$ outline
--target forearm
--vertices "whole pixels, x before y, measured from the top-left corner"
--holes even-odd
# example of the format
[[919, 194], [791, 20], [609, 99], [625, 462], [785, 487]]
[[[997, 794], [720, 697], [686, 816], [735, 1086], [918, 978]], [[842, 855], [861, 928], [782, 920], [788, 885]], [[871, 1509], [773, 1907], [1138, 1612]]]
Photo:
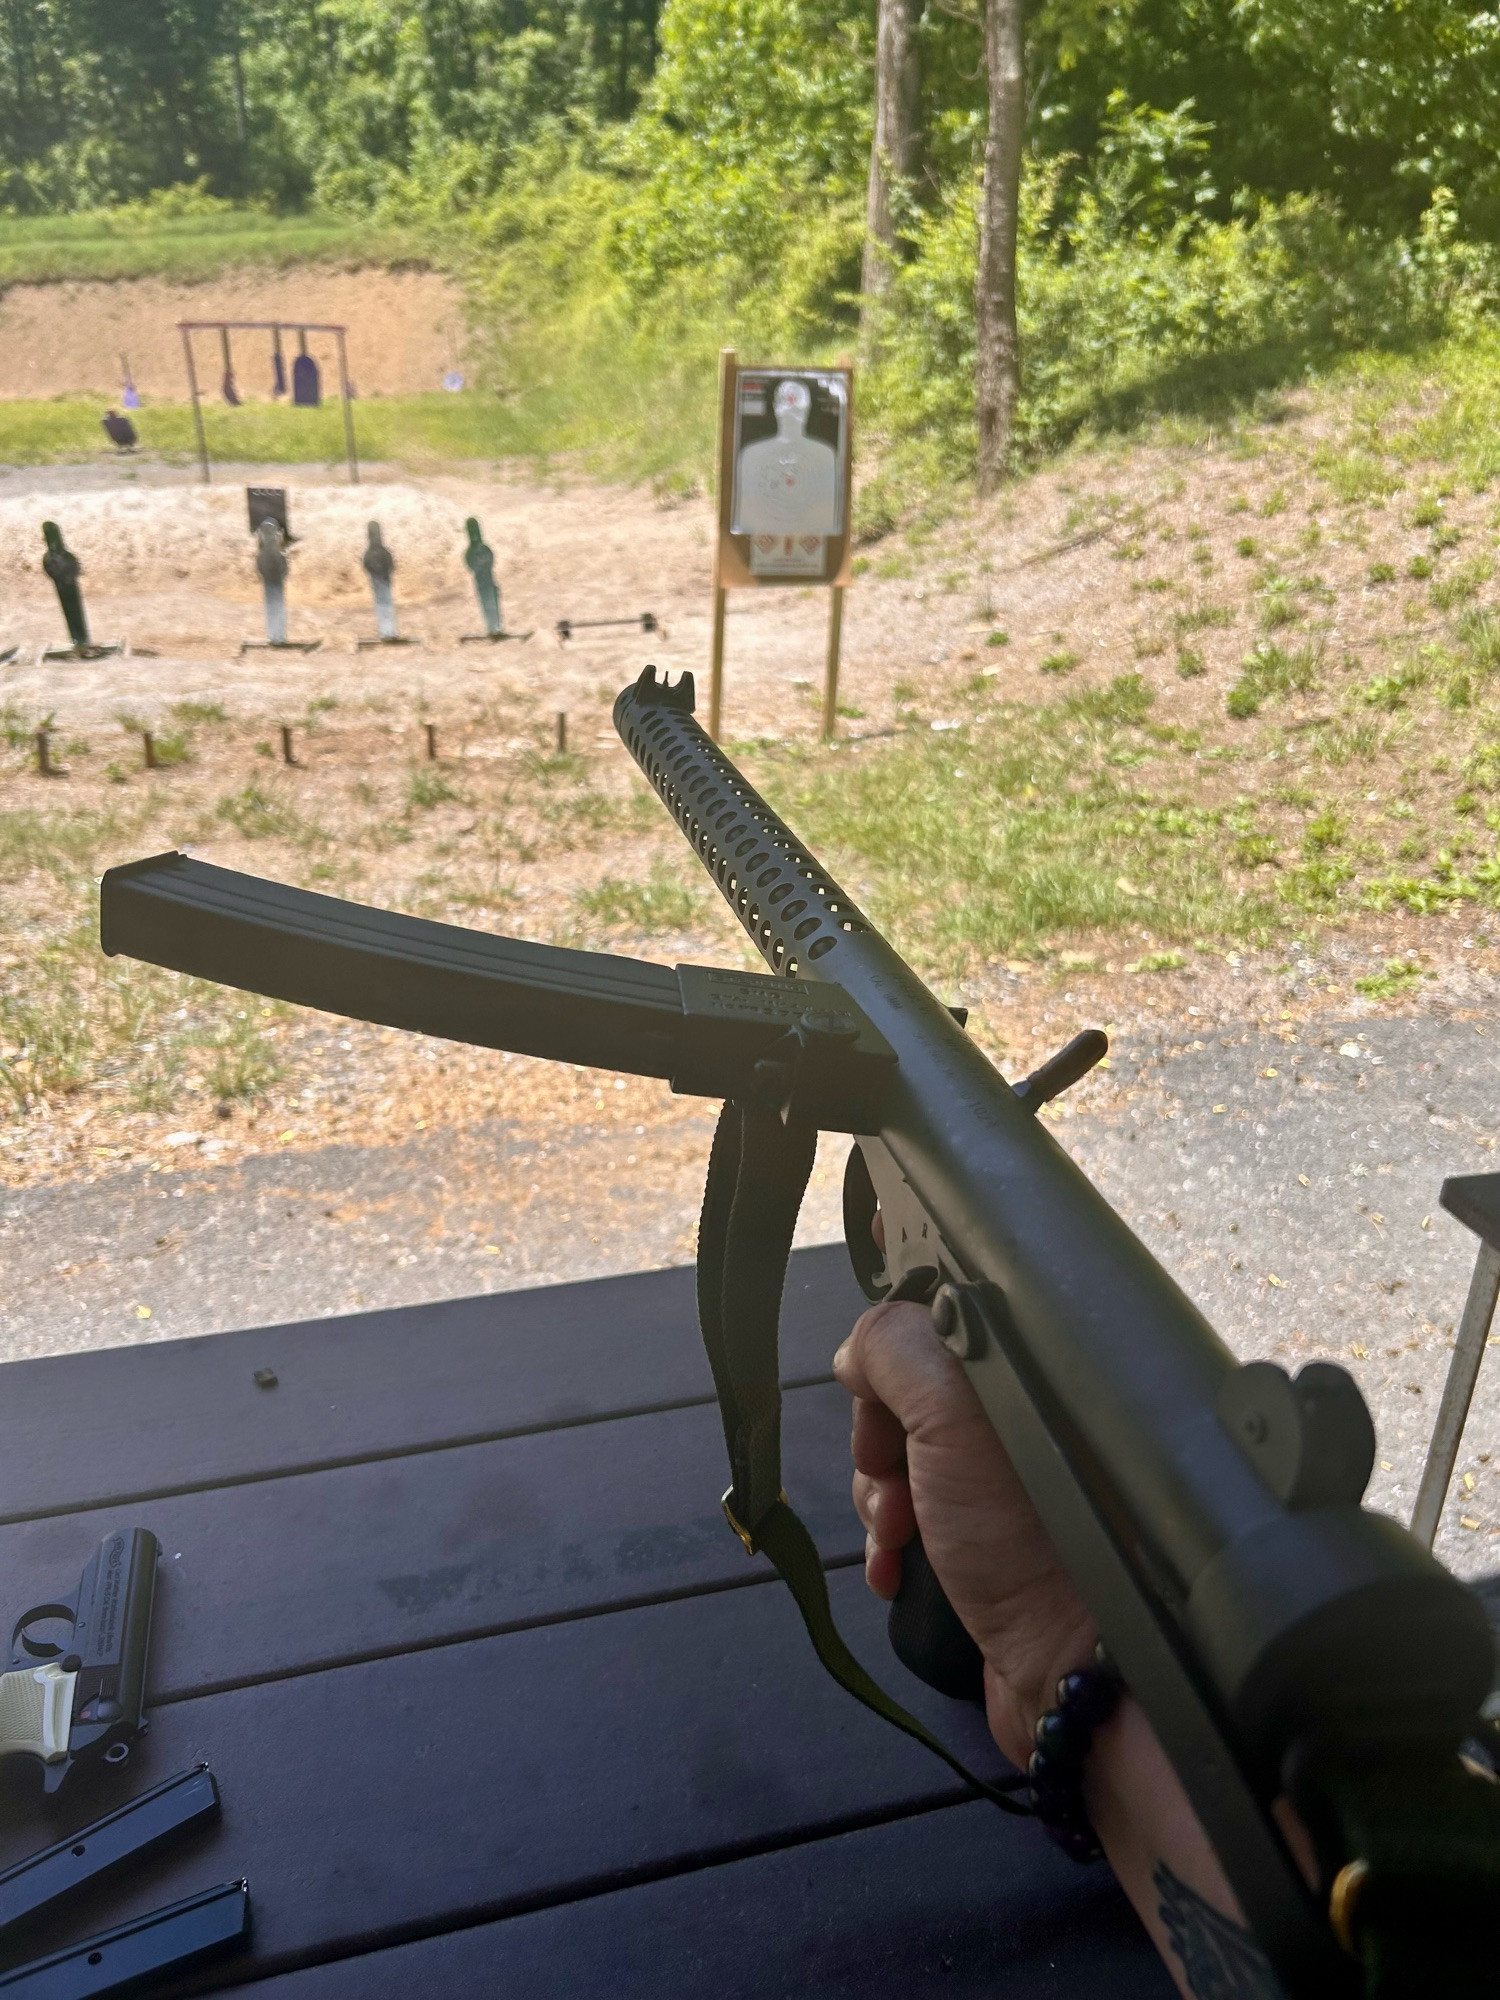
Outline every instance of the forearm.
[[1085, 1793], [1092, 1822], [1119, 1880], [1187, 2000], [1234, 1994], [1236, 2000], [1281, 2000], [1281, 1990], [1266, 1959], [1249, 1930], [1211, 1846], [1141, 1707], [1127, 1696], [1112, 1719], [1098, 1730], [1085, 1772]]

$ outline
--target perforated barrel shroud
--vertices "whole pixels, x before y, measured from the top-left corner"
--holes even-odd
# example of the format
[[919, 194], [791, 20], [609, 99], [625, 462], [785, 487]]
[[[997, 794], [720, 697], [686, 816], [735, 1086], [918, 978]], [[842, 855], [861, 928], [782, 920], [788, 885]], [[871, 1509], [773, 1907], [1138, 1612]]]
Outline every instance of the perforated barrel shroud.
[[613, 718], [623, 741], [703, 861], [727, 902], [773, 971], [791, 977], [838, 978], [828, 959], [843, 935], [872, 929], [854, 901], [820, 866], [762, 798], [731, 765], [693, 717], [694, 685], [690, 672], [669, 688], [650, 667], [616, 699]]

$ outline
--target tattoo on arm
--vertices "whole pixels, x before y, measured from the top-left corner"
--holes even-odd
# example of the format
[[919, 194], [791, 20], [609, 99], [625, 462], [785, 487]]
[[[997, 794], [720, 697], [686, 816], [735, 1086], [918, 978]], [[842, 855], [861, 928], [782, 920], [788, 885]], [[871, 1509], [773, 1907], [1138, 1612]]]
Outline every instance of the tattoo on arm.
[[1181, 1963], [1187, 1988], [1196, 2000], [1284, 2000], [1269, 1962], [1249, 1931], [1219, 1910], [1180, 1880], [1164, 1862], [1159, 1862], [1151, 1877], [1160, 1899], [1158, 1909], [1172, 1948]]

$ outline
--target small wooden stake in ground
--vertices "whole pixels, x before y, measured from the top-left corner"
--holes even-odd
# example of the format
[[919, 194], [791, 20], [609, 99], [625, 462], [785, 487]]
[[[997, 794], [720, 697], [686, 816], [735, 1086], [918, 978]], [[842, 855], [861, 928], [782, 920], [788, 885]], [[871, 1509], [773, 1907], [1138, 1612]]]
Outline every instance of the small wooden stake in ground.
[[144, 768], [148, 770], [154, 770], [158, 768], [158, 764], [152, 731], [142, 730], [142, 734], [144, 762]]
[[429, 721], [424, 724], [426, 741], [426, 753], [429, 761], [438, 761], [439, 757], [436, 728], [435, 723]]
[[566, 712], [559, 711], [556, 717], [556, 748], [559, 755], [567, 754], [567, 717]]
[[293, 744], [293, 734], [291, 726], [283, 724], [280, 728], [280, 733], [283, 762], [287, 765], [294, 766], [298, 765], [298, 760], [294, 753]]
[[822, 737], [825, 742], [832, 741], [836, 733], [838, 688], [844, 587], [835, 583], [831, 588], [822, 723]]

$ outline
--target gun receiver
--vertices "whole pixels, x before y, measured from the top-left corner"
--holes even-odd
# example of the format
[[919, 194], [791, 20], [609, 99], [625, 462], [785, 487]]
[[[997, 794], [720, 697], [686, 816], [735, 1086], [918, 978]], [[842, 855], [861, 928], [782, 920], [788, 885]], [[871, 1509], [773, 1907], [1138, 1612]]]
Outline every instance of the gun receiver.
[[[774, 1188], [752, 1242], [729, 1180], [763, 1170], [777, 1113], [807, 1166], [815, 1127], [856, 1134], [845, 1190], [846, 1231], [857, 1274], [870, 1296], [941, 1297], [943, 1329], [1184, 1785], [1258, 1937], [1292, 1995], [1345, 1996], [1359, 1987], [1323, 1907], [1336, 1876], [1366, 1853], [1371, 1775], [1398, 1769], [1415, 1811], [1446, 1812], [1461, 1742], [1488, 1690], [1494, 1659], [1482, 1606], [1394, 1522], [1361, 1508], [1374, 1433], [1355, 1385], [1326, 1363], [1291, 1380], [1265, 1363], [1242, 1369], [1211, 1327], [1034, 1115], [1103, 1052], [1102, 1037], [1084, 1037], [1015, 1089], [695, 722], [691, 675], [669, 687], [649, 668], [615, 702], [616, 728], [768, 964], [767, 976], [666, 967], [496, 938], [350, 905], [167, 855], [110, 871], [102, 886], [103, 948], [359, 1018], [535, 1055], [652, 1075], [745, 1108], [738, 1138], [716, 1145], [700, 1240], [700, 1312], [708, 1339], [721, 1301], [754, 1292], [772, 1322], [799, 1189]], [[709, 1341], [735, 1475], [730, 1521], [753, 1548], [780, 1486], [778, 1452], [736, 1455], [757, 1422], [732, 1418], [736, 1386], [720, 1328]], [[1312, 1893], [1276, 1829], [1271, 1802], [1289, 1788], [1316, 1835], [1321, 1881]], [[1494, 1871], [1493, 1805], [1464, 1792], [1461, 1813], [1484, 1820], [1489, 1885]], [[869, 1247], [877, 1200], [886, 1229], [883, 1269]]]
[[[107, 1536], [86, 1566], [74, 1595], [35, 1606], [18, 1618], [11, 1640], [11, 1670], [0, 1676], [0, 1756], [26, 1752], [41, 1761], [45, 1791], [56, 1791], [78, 1760], [124, 1762], [133, 1736], [145, 1728], [145, 1682], [159, 1546], [149, 1529], [120, 1529]], [[31, 1628], [58, 1619], [72, 1626], [66, 1644], [35, 1636]]]

